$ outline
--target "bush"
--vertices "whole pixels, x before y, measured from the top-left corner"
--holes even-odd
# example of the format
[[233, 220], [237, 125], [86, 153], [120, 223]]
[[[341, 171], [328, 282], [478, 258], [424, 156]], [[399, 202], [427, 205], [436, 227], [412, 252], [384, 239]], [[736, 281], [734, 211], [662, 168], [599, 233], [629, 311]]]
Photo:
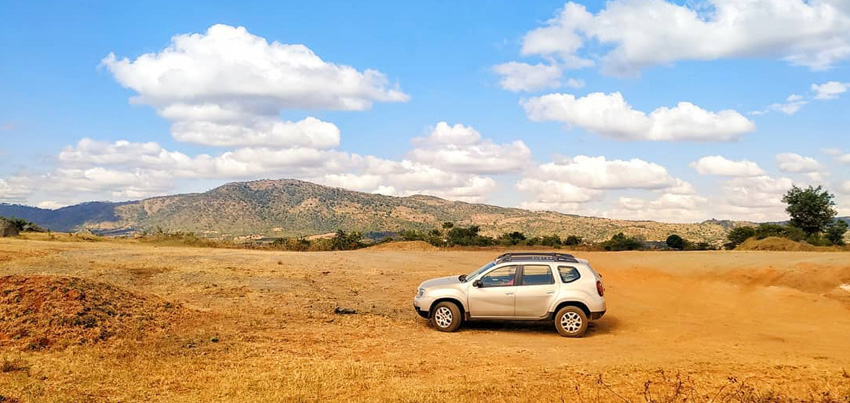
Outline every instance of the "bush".
[[618, 233], [609, 240], [602, 243], [603, 248], [607, 251], [614, 251], [635, 250], [643, 248], [643, 242], [637, 238], [633, 237], [627, 237], [622, 233]]
[[548, 236], [545, 236], [541, 238], [540, 244], [544, 246], [555, 247], [559, 247], [562, 245], [560, 237], [557, 235], [552, 235]]
[[844, 236], [848, 229], [848, 222], [841, 220], [835, 220], [827, 226], [825, 233], [826, 238], [833, 244], [839, 246], [845, 245]]
[[525, 235], [520, 232], [514, 231], [514, 232], [502, 234], [499, 238], [499, 243], [506, 246], [517, 245], [526, 241]]
[[760, 240], [769, 237], [780, 237], [790, 239], [796, 241], [801, 241], [806, 239], [806, 234], [802, 229], [792, 226], [768, 223], [759, 224], [755, 229], [755, 237]]
[[576, 246], [580, 245], [583, 241], [584, 240], [580, 237], [574, 235], [570, 235], [564, 240], [563, 244], [569, 246]]
[[480, 227], [476, 226], [472, 226], [468, 227], [454, 227], [450, 229], [447, 235], [447, 244], [450, 246], [493, 246], [497, 241], [491, 237], [487, 237], [479, 235]]
[[756, 231], [755, 228], [747, 226], [740, 226], [742, 227], [737, 227], [731, 230], [727, 236], [728, 243], [725, 245], [727, 249], [733, 249], [748, 239], [756, 235]]
[[674, 234], [669, 236], [666, 240], [667, 246], [673, 249], [679, 250], [683, 250], [685, 248], [686, 242], [681, 236]]

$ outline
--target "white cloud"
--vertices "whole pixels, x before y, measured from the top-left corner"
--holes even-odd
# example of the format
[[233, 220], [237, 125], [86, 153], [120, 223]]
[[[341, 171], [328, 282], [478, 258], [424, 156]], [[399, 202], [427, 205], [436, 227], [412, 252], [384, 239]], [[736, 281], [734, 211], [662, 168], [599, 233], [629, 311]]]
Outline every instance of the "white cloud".
[[772, 104], [765, 109], [764, 110], [751, 112], [752, 115], [763, 115], [771, 111], [780, 112], [789, 115], [794, 115], [805, 105], [810, 102], [806, 100], [800, 95], [792, 94], [786, 98], [785, 103], [776, 103]]
[[850, 195], [850, 179], [846, 181], [842, 182], [839, 187], [839, 191], [844, 194], [849, 195]]
[[618, 91], [610, 94], [592, 93], [580, 98], [567, 94], [550, 94], [521, 101], [529, 118], [534, 121], [557, 121], [580, 127], [591, 132], [621, 140], [680, 141], [732, 141], [747, 133], [755, 130], [755, 124], [739, 113], [733, 110], [724, 110], [717, 112], [707, 111], [689, 102], [681, 102], [673, 108], [661, 107], [656, 109], [649, 114], [633, 109]]
[[579, 155], [573, 158], [566, 158], [561, 161], [547, 163], [539, 166], [533, 174], [534, 178], [549, 180], [555, 180], [572, 184], [581, 187], [593, 189], [661, 189], [676, 186], [681, 186], [681, 182], [671, 176], [663, 166], [639, 159], [623, 160], [608, 160], [603, 156], [592, 157]]
[[[683, 60], [713, 60], [727, 58], [781, 58], [795, 65], [801, 65], [818, 70], [828, 68], [840, 61], [850, 58], [850, 12], [842, 2], [821, 0], [710, 0], [682, 5], [660, 0], [611, 0], [596, 14], [588, 12], [584, 6], [570, 2], [542, 27], [530, 31], [523, 40], [522, 54], [559, 58], [568, 67], [583, 67], [595, 64], [590, 55], [600, 47], [604, 50], [599, 59], [603, 72], [618, 75], [632, 75], [649, 66], [664, 65]], [[602, 46], [585, 46], [589, 43]]]
[[338, 146], [340, 142], [340, 131], [335, 125], [312, 117], [308, 117], [297, 122], [283, 121], [271, 119], [258, 119], [248, 124], [244, 123], [224, 123], [209, 121], [180, 121], [171, 126], [174, 139], [185, 142], [222, 147], [237, 146], [303, 147], [314, 148], [332, 148]]
[[707, 199], [696, 195], [664, 194], [653, 200], [630, 197], [619, 197], [617, 204], [614, 208], [605, 214], [606, 217], [623, 219], [644, 220], [652, 220], [670, 222], [694, 222], [704, 219]]
[[454, 172], [485, 174], [492, 174], [518, 171], [526, 167], [531, 161], [531, 150], [521, 141], [516, 141], [500, 145], [482, 137], [473, 127], [456, 124], [452, 126], [445, 122], [439, 122], [427, 137], [414, 139], [413, 143], [417, 146], [409, 153], [408, 158], [414, 161], [424, 163]]
[[339, 129], [333, 124], [311, 117], [295, 122], [280, 120], [280, 111], [290, 109], [321, 109], [362, 110], [370, 108], [374, 102], [406, 102], [410, 97], [396, 87], [390, 86], [386, 76], [375, 70], [359, 71], [352, 67], [324, 61], [305, 46], [269, 42], [248, 32], [245, 28], [214, 24], [205, 34], [186, 34], [173, 37], [170, 46], [157, 53], [144, 54], [134, 60], [118, 59], [112, 53], [101, 61], [120, 84], [139, 93], [130, 101], [153, 106], [161, 116], [172, 122], [172, 134], [177, 141], [230, 148], [235, 146], [332, 148], [339, 145], [340, 138]]
[[842, 153], [841, 149], [837, 148], [825, 148], [821, 150], [824, 154], [831, 156], [838, 156], [842, 154]]
[[754, 177], [744, 177], [731, 179], [725, 182], [721, 185], [725, 198], [731, 206], [745, 208], [769, 208], [774, 210], [778, 213], [784, 209], [784, 205], [781, 201], [782, 196], [792, 187], [793, 181], [788, 178], [774, 178], [767, 176], [758, 176]]
[[811, 88], [816, 94], [814, 99], [825, 100], [837, 99], [839, 95], [847, 91], [850, 87], [850, 83], [844, 83], [833, 81], [832, 81], [819, 85], [817, 84], [812, 84]]
[[276, 42], [268, 43], [264, 38], [250, 34], [244, 27], [235, 27], [218, 24], [209, 28], [205, 34], [184, 34], [173, 37], [170, 46], [158, 53], [145, 54], [132, 61], [125, 59], [118, 60], [112, 53], [101, 62], [114, 74], [119, 83], [138, 92], [137, 101], [157, 106], [179, 105], [192, 106], [216, 105], [225, 110], [249, 111], [255, 112], [265, 109], [310, 108], [327, 109], [360, 110], [369, 108], [373, 102], [406, 102], [409, 97], [398, 89], [389, 87], [387, 77], [375, 70], [359, 71], [350, 66], [325, 62], [304, 45], [293, 45]]
[[499, 83], [502, 88], [514, 92], [527, 91], [531, 92], [549, 88], [556, 88], [561, 86], [561, 69], [555, 65], [547, 65], [540, 63], [534, 65], [518, 62], [509, 62], [494, 66], [493, 71], [501, 77]]
[[816, 160], [810, 157], [806, 157], [793, 153], [781, 153], [776, 155], [776, 159], [779, 169], [784, 172], [797, 173], [816, 173], [822, 171], [823, 169], [822, 165]]
[[709, 156], [703, 157], [698, 160], [691, 163], [690, 166], [696, 170], [700, 175], [713, 175], [731, 177], [753, 177], [767, 174], [756, 163], [748, 160], [734, 161], [718, 155], [716, 156]]
[[24, 201], [29, 197], [33, 190], [30, 185], [28, 180], [26, 178], [14, 176], [7, 179], [0, 179], [0, 202], [15, 203], [20, 203]]
[[520, 204], [520, 207], [536, 210], [551, 210], [572, 213], [582, 212], [593, 214], [603, 214], [596, 210], [590, 211], [582, 204], [602, 199], [606, 191], [636, 189], [657, 191], [669, 194], [668, 199], [685, 198], [695, 192], [692, 185], [680, 179], [670, 176], [665, 168], [657, 164], [638, 159], [624, 160], [609, 160], [604, 157], [578, 156], [543, 164], [525, 174], [524, 178], [517, 182], [517, 189], [531, 195], [530, 199]]

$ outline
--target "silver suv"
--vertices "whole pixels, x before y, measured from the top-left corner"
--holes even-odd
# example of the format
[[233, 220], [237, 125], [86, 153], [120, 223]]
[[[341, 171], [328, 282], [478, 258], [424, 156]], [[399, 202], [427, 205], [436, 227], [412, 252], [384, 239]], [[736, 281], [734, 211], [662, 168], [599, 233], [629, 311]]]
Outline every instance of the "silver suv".
[[414, 300], [414, 306], [418, 314], [429, 320], [438, 331], [455, 332], [464, 320], [487, 319], [512, 320], [553, 320], [557, 331], [564, 337], [580, 337], [586, 332], [589, 321], [601, 318], [606, 311], [602, 278], [584, 259], [578, 259], [571, 255], [558, 253], [506, 253], [469, 274], [428, 280], [422, 283]]

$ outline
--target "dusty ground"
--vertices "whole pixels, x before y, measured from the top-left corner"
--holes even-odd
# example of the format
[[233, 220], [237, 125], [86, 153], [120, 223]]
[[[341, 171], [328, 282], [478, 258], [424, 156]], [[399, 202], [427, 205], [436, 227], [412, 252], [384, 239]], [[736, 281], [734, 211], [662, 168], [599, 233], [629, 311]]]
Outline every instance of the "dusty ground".
[[[58, 242], [0, 239], [0, 274], [38, 274], [73, 276], [114, 285], [139, 295], [148, 295], [179, 304], [192, 312], [164, 333], [141, 339], [112, 338], [104, 342], [33, 351], [10, 345], [0, 347], [0, 396], [28, 401], [451, 401], [850, 401], [850, 293], [838, 287], [850, 281], [850, 254], [791, 252], [677, 252], [581, 253], [605, 276], [609, 313], [581, 339], [560, 338], [550, 324], [468, 324], [454, 334], [437, 333], [414, 313], [410, 304], [417, 285], [427, 278], [469, 272], [494, 257], [498, 251], [418, 251], [368, 250], [327, 253], [298, 253], [152, 246], [110, 242]], [[358, 310], [357, 315], [334, 315], [337, 305]]]

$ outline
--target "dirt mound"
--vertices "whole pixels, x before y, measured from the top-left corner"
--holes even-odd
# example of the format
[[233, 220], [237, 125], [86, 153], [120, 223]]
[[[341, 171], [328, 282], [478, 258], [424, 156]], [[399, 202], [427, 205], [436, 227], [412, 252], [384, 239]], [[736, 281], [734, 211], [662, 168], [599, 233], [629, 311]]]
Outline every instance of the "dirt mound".
[[401, 242], [389, 242], [378, 244], [367, 249], [369, 250], [392, 251], [436, 251], [440, 249], [424, 241], [403, 241]]
[[181, 307], [164, 301], [156, 297], [141, 296], [111, 285], [73, 277], [33, 276], [12, 275], [0, 277], [0, 345], [17, 345], [30, 349], [41, 349], [51, 347], [62, 347], [74, 344], [92, 344], [116, 337], [140, 339], [163, 330], [186, 311]]
[[753, 238], [748, 239], [737, 247], [736, 250], [778, 251], [816, 251], [818, 248], [809, 244], [801, 242], [796, 242], [786, 238], [774, 237], [768, 237], [760, 240]]

